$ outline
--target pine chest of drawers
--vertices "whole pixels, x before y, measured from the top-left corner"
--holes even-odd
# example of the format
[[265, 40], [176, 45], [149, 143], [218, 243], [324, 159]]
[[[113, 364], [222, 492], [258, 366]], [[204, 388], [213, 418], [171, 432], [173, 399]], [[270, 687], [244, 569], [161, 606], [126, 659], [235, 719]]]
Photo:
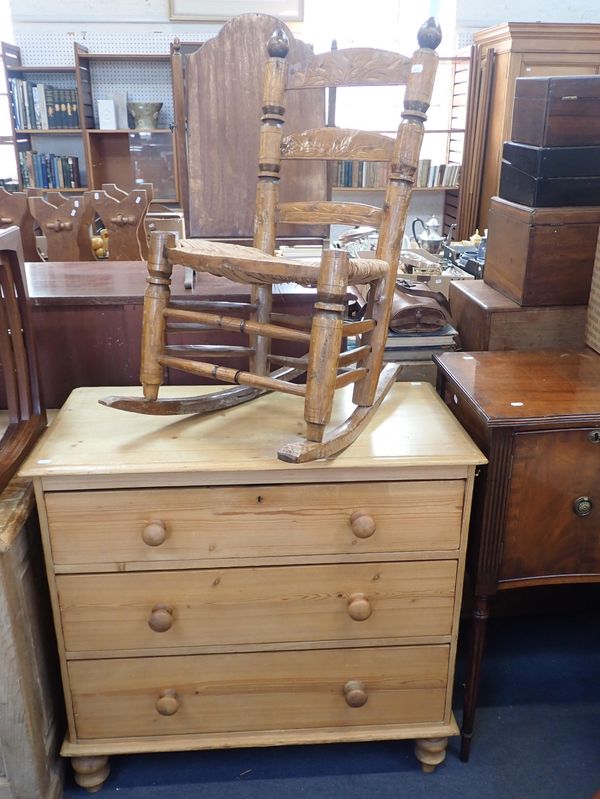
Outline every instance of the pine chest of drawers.
[[[110, 754], [257, 745], [416, 738], [416, 755], [427, 770], [443, 761], [447, 736], [458, 732], [451, 710], [451, 694], [469, 512], [475, 468], [484, 458], [427, 383], [396, 384], [368, 431], [337, 459], [296, 466], [276, 460], [277, 445], [289, 439], [296, 399], [271, 395], [242, 407], [204, 417], [142, 417], [105, 408], [96, 402], [111, 389], [77, 389], [22, 470], [35, 480], [61, 663], [69, 730], [61, 754], [71, 757], [79, 785], [97, 790], [108, 775]], [[349, 395], [338, 391], [340, 414]]]

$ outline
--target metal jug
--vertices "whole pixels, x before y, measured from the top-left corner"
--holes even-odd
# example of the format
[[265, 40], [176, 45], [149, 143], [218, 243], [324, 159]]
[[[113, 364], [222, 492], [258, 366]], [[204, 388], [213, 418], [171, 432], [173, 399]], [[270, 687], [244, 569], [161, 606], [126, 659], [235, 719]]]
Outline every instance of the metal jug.
[[[441, 233], [441, 226], [436, 217], [432, 216], [425, 224], [422, 219], [416, 218], [412, 224], [412, 230], [415, 240], [421, 248], [433, 254], [439, 253], [446, 238]], [[422, 224], [423, 230], [419, 236], [416, 231], [416, 223]]]

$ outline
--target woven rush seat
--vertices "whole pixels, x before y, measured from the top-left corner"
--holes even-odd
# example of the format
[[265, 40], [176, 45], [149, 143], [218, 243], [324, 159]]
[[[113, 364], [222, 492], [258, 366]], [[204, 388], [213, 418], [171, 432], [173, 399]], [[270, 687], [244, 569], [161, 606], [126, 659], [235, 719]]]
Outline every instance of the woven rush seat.
[[[272, 284], [292, 282], [303, 286], [312, 287], [316, 286], [319, 273], [320, 261], [297, 261], [271, 255], [253, 247], [222, 243], [200, 239], [179, 240], [177, 246], [167, 249], [167, 258], [172, 263], [188, 266], [193, 269], [229, 279], [235, 282], [252, 284], [257, 283]], [[356, 284], [367, 283], [385, 276], [389, 271], [389, 265], [384, 261], [376, 259], [349, 259], [349, 282]]]

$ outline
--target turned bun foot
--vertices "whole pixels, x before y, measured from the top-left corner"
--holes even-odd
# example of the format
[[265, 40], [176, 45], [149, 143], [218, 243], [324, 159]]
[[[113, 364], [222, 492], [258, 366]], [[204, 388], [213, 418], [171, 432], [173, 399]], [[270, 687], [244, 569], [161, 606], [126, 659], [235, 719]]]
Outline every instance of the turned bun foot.
[[440, 738], [420, 739], [415, 742], [415, 755], [421, 764], [422, 771], [425, 773], [430, 773], [434, 771], [437, 766], [443, 762], [446, 756], [446, 749], [448, 740], [445, 736], [444, 738]]
[[71, 762], [74, 772], [74, 777], [76, 782], [80, 787], [84, 788], [90, 793], [95, 793], [99, 791], [110, 773], [110, 769], [107, 756], [91, 756], [89, 757], [75, 757], [71, 758]]

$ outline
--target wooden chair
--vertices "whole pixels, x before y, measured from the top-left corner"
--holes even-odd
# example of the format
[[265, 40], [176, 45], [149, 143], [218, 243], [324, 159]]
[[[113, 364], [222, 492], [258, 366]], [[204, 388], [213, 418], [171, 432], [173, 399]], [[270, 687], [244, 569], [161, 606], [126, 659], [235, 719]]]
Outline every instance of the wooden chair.
[[11, 227], [0, 231], [0, 359], [4, 381], [8, 408], [8, 426], [0, 441], [0, 491], [4, 488], [46, 425], [46, 416], [40, 397], [37, 367], [24, 270], [22, 245], [18, 227]]
[[152, 199], [152, 189], [138, 189], [127, 192], [120, 190], [113, 184], [104, 184], [102, 190], [95, 189], [85, 192], [84, 196], [95, 213], [99, 215], [108, 233], [109, 248], [108, 253], [108, 260], [114, 261], [125, 260], [140, 260], [148, 255], [148, 247], [143, 248], [142, 240], [145, 236], [143, 224], [148, 207]]
[[[301, 462], [331, 456], [350, 444], [365, 427], [398, 374], [398, 365], [382, 363], [406, 214], [418, 163], [420, 148], [437, 65], [435, 49], [441, 40], [440, 28], [432, 17], [418, 30], [419, 49], [409, 58], [395, 53], [364, 48], [331, 51], [288, 67], [288, 38], [278, 29], [268, 42], [269, 57], [264, 77], [254, 248], [190, 238], [176, 243], [169, 234], [155, 233], [151, 238], [144, 312], [141, 377], [145, 399], [110, 397], [103, 404], [142, 413], [204, 413], [248, 401], [267, 391], [276, 390], [305, 398], [306, 441], [284, 446], [277, 454], [284, 461]], [[285, 92], [320, 87], [390, 85], [406, 84], [403, 116], [395, 140], [375, 133], [335, 128], [314, 129], [284, 137]], [[390, 167], [383, 209], [355, 203], [319, 202], [278, 202], [280, 159], [299, 159], [387, 161]], [[378, 248], [373, 259], [351, 259], [346, 251], [325, 250], [319, 263], [296, 262], [273, 256], [277, 223], [312, 223], [370, 225], [379, 228]], [[220, 303], [214, 314], [214, 304], [200, 302], [201, 311], [170, 302], [170, 277], [175, 263], [252, 286], [250, 304]], [[169, 346], [166, 342], [167, 326], [173, 322], [248, 333], [248, 372], [195, 359], [238, 356], [240, 348], [201, 345]], [[165, 367], [235, 384], [235, 388], [183, 400], [157, 399]], [[318, 287], [313, 317], [302, 318], [271, 312], [272, 285], [286, 282]], [[352, 383], [355, 410], [343, 424], [326, 433], [335, 390]], [[367, 317], [356, 322], [344, 321], [347, 289], [350, 284], [368, 285]], [[308, 351], [302, 358], [274, 356], [269, 350], [272, 338], [304, 343]], [[349, 336], [359, 336], [356, 348], [341, 352], [343, 341]], [[290, 381], [306, 371], [305, 386]]]
[[25, 261], [30, 262], [38, 262], [42, 260], [37, 249], [34, 227], [35, 222], [29, 210], [28, 197], [37, 196], [41, 194], [41, 190], [29, 189], [25, 192], [17, 192], [11, 193], [0, 187], [0, 228], [3, 229], [15, 226], [19, 228]]
[[67, 198], [62, 195], [58, 194], [52, 197], [52, 202], [39, 196], [29, 197], [29, 207], [31, 214], [37, 222], [46, 238], [46, 245], [48, 261], [87, 261], [94, 260], [92, 253], [90, 235], [90, 228], [93, 217], [93, 211], [85, 197], [77, 198]]

